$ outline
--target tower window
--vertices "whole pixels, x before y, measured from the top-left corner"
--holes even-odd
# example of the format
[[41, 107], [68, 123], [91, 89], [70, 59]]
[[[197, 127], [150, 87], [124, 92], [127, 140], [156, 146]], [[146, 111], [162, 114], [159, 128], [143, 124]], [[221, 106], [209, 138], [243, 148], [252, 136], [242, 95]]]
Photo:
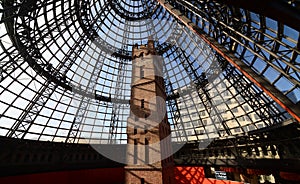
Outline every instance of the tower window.
[[137, 164], [138, 151], [137, 146], [138, 144], [137, 139], [134, 139], [134, 164]]
[[140, 66], [140, 77], [141, 79], [144, 78], [144, 67], [146, 66]]
[[137, 127], [134, 127], [134, 135], [138, 134], [137, 133]]
[[145, 108], [144, 105], [145, 102], [143, 98], [141, 101], [141, 108]]
[[145, 164], [149, 164], [149, 142], [147, 138], [145, 138]]

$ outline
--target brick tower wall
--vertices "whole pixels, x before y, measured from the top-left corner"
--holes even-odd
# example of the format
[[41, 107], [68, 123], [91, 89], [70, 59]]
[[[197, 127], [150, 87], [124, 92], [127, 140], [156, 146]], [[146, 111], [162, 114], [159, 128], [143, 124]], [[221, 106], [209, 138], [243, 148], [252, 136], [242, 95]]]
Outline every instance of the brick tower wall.
[[133, 49], [133, 58], [132, 79], [130, 107], [131, 110], [130, 115], [127, 121], [127, 134], [128, 138], [127, 155], [127, 160], [129, 164], [125, 167], [125, 183], [140, 184], [140, 183], [167, 184], [174, 184], [174, 170], [172, 157], [161, 160], [162, 156], [164, 158], [167, 153], [171, 153], [170, 138], [166, 140], [170, 142], [163, 141], [165, 142], [160, 145], [160, 141], [170, 135], [170, 127], [167, 121], [166, 108], [165, 102], [166, 98], [164, 83], [162, 76], [162, 72], [163, 64], [161, 59], [156, 54], [153, 41], [149, 40], [147, 46], [135, 46]]

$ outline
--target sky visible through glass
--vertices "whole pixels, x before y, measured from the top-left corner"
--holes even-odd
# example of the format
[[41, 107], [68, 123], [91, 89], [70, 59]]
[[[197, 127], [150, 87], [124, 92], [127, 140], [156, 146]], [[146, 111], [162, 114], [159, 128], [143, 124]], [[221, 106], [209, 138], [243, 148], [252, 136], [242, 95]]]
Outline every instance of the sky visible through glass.
[[[103, 9], [106, 1], [96, 1], [90, 7], [89, 18], [98, 20], [92, 24], [100, 39], [86, 41], [85, 47], [66, 74], [67, 79], [72, 85], [90, 93], [113, 98], [117, 97], [123, 100], [130, 100], [130, 92], [132, 64], [130, 60], [124, 60], [111, 56], [116, 50], [123, 48], [130, 51], [134, 44], [146, 44], [148, 39], [151, 34], [157, 42], [161, 44], [167, 41], [168, 37], [173, 34], [174, 29], [179, 29], [180, 34], [177, 39], [176, 46], [182, 49], [193, 68], [197, 69], [197, 73], [208, 72], [211, 68], [211, 64], [217, 60], [212, 49], [208, 46], [195, 34], [175, 21], [163, 8], [158, 8], [150, 20], [140, 20], [126, 21], [112, 9], [99, 17], [99, 10]], [[34, 119], [35, 123], [28, 130], [24, 138], [31, 139], [59, 141], [65, 141], [65, 137], [68, 133], [75, 116], [84, 116], [81, 132], [81, 136], [90, 140], [99, 138], [104, 140], [109, 138], [114, 114], [118, 112], [118, 124], [115, 131], [117, 132], [115, 139], [122, 143], [126, 143], [126, 123], [129, 112], [129, 106], [125, 104], [117, 106], [113, 104], [90, 99], [85, 107], [84, 114], [78, 114], [78, 106], [82, 107], [81, 103], [82, 97], [58, 86], [50, 96]], [[224, 79], [224, 74], [220, 70], [217, 79], [211, 82], [208, 93], [214, 98], [213, 103], [217, 108], [212, 110], [211, 117], [205, 117], [209, 113], [197, 106], [202, 101], [192, 93], [181, 96], [179, 100], [183, 105], [181, 121], [187, 124], [191, 122], [193, 126], [184, 125], [180, 127], [175, 127], [174, 115], [168, 105], [168, 116], [174, 131], [174, 138], [180, 134], [188, 134], [192, 137], [203, 138], [195, 134], [194, 130], [205, 131], [207, 135], [219, 128], [216, 119], [225, 117], [225, 113], [231, 112], [231, 117], [226, 117], [234, 122], [232, 130], [233, 132], [261, 121], [252, 119], [255, 114], [254, 110], [247, 111], [244, 107], [248, 104], [233, 90], [225, 99], [225, 91], [230, 89], [230, 83]], [[46, 78], [41, 76], [24, 61], [11, 70], [9, 75], [1, 82], [0, 93], [1, 97], [0, 104], [0, 134], [5, 136], [23, 114], [25, 107], [29, 106], [32, 100], [47, 82]], [[75, 43], [85, 34], [77, 21], [71, 25], [72, 18], [68, 17], [65, 24], [59, 26], [60, 30], [54, 31], [42, 40], [36, 42], [42, 55], [43, 62], [52, 64], [53, 68], [57, 68], [61, 65]], [[286, 67], [287, 64], [279, 60], [274, 60], [273, 66], [255, 55], [249, 48], [243, 55], [244, 60], [254, 71], [263, 76], [278, 89], [286, 95], [296, 104], [300, 101], [300, 88], [291, 81], [295, 80], [299, 82], [299, 72], [292, 72], [289, 77], [283, 75], [278, 70]], [[178, 91], [192, 86], [190, 78], [182, 63], [180, 53], [172, 48], [164, 54], [164, 77], [168, 79], [174, 89]], [[53, 21], [55, 16], [59, 18], [64, 16], [64, 11], [72, 5], [65, 2], [54, 7], [50, 5], [44, 10], [37, 11], [37, 18], [34, 27], [47, 30], [45, 18]], [[297, 46], [300, 33], [284, 24], [282, 43], [279, 49], [283, 55], [283, 61], [289, 61], [292, 53], [284, 52]], [[11, 41], [4, 23], [0, 22], [1, 58], [6, 68], [10, 57], [17, 57], [18, 53]], [[276, 38], [279, 27], [277, 21], [266, 18], [266, 39]], [[260, 30], [260, 16], [254, 13], [250, 13], [252, 30]], [[268, 51], [272, 49], [272, 45], [266, 45], [260, 54], [267, 58], [271, 58]], [[233, 105], [228, 105], [228, 99], [237, 108], [243, 113], [235, 116], [232, 112]], [[205, 119], [214, 123], [206, 125], [208, 130], [198, 128], [203, 126]], [[249, 124], [242, 125], [237, 119], [249, 119]], [[131, 3], [140, 3], [140, 1], [131, 1], [127, 0], [124, 7]], [[144, 11], [140, 7], [136, 9], [129, 8], [129, 11]], [[108, 44], [104, 47], [112, 52], [102, 49], [103, 42]], [[187, 109], [191, 110], [189, 115], [183, 115]], [[209, 32], [209, 23], [203, 30]], [[240, 45], [237, 49], [241, 53], [243, 49]], [[300, 63], [299, 54], [295, 62]], [[202, 117], [192, 116], [203, 113]], [[7, 55], [6, 51], [12, 52], [11, 56]], [[186, 104], [185, 99], [191, 102]], [[121, 89], [117, 89], [118, 84]]]

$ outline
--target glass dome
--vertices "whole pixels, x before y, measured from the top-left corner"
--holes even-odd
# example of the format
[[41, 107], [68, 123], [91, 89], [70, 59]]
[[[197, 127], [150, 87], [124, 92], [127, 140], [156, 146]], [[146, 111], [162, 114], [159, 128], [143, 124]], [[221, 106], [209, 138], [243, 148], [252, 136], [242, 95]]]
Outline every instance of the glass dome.
[[[132, 71], [132, 47], [136, 44], [141, 45], [146, 44], [149, 38], [153, 39], [159, 55], [163, 57], [164, 65], [163, 74], [167, 95], [166, 105], [168, 118], [172, 132], [172, 141], [177, 142], [197, 142], [231, 136], [244, 135], [251, 131], [273, 126], [289, 119], [299, 117], [300, 85], [299, 62], [300, 64], [299, 33], [297, 28], [270, 17], [242, 8], [238, 8], [213, 1], [193, 1], [194, 5], [186, 1], [168, 1], [170, 5], [182, 13], [194, 27], [192, 29], [162, 5], [161, 1], [129, 0], [106, 1], [102, 0], [92, 0], [32, 1], [28, 0], [20, 1], [3, 0], [1, 4], [0, 39], [0, 135], [13, 138], [74, 143], [106, 143], [127, 144], [126, 125], [130, 110], [131, 75]], [[224, 52], [229, 53], [250, 70], [239, 68], [222, 55], [214, 44], [208, 44], [202, 35], [222, 46]], [[267, 90], [273, 89], [282, 100], [275, 99], [246, 73], [260, 76], [260, 82], [266, 81]], [[288, 108], [284, 108], [286, 104], [292, 104]]]

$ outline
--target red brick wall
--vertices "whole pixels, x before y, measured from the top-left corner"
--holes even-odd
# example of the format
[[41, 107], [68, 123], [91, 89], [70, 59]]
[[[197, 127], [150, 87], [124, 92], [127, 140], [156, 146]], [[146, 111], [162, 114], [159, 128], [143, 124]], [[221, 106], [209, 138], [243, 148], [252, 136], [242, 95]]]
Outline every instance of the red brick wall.
[[162, 184], [162, 172], [160, 171], [148, 170], [150, 171], [134, 170], [126, 170], [125, 173], [125, 180], [127, 180], [123, 183], [135, 184], [139, 184], [141, 183], [141, 179], [143, 178], [145, 183], [156, 184]]

